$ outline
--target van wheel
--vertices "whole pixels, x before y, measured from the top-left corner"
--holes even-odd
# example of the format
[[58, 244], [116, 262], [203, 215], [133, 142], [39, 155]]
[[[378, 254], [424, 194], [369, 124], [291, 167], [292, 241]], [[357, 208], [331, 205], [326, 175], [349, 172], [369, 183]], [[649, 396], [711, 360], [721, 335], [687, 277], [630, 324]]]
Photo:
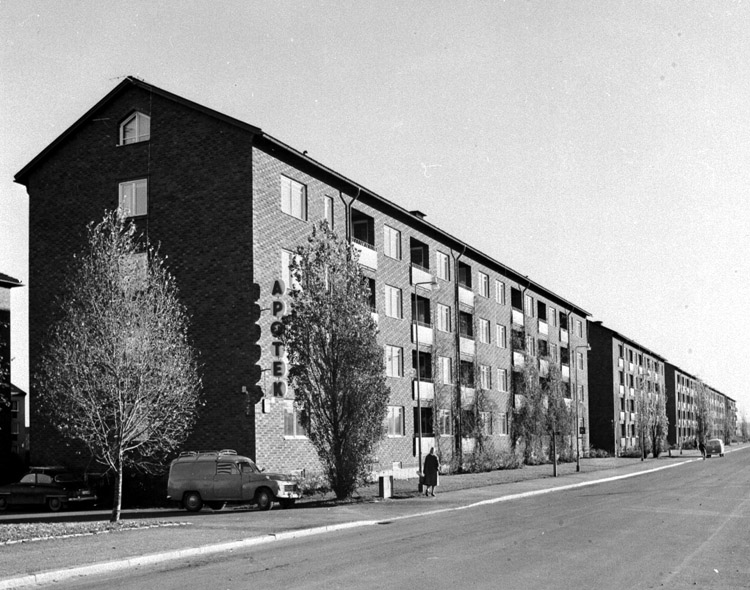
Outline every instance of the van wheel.
[[199, 493], [197, 492], [187, 492], [184, 496], [183, 500], [183, 504], [186, 510], [192, 512], [196, 512], [200, 511], [203, 505], [203, 502]]
[[262, 488], [257, 491], [255, 499], [259, 510], [267, 511], [271, 509], [273, 502], [273, 496], [271, 492], [266, 488]]
[[47, 508], [52, 512], [57, 512], [62, 509], [63, 503], [61, 499], [56, 497], [51, 497], [47, 499]]

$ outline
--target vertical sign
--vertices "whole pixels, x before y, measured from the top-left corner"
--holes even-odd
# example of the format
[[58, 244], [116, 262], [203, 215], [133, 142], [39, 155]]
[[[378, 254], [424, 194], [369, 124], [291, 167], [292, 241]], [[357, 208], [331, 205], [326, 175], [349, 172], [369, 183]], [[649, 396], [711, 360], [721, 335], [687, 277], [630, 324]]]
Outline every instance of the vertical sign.
[[279, 279], [273, 281], [271, 311], [274, 318], [270, 329], [273, 339], [271, 343], [271, 353], [273, 358], [271, 369], [273, 395], [277, 397], [284, 397], [287, 390], [287, 383], [286, 379], [287, 371], [287, 364], [284, 357], [285, 353], [284, 345], [281, 339], [284, 333], [284, 329], [283, 318], [286, 313], [286, 304], [283, 298], [286, 292], [286, 286], [283, 280]]

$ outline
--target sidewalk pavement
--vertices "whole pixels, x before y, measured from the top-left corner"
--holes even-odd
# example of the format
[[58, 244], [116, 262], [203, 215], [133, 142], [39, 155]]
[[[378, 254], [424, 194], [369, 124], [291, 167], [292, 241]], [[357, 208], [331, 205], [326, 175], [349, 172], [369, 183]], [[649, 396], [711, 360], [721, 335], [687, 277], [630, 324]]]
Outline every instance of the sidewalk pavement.
[[[416, 493], [417, 480], [399, 480], [394, 483], [394, 499], [377, 499], [377, 485], [362, 489], [359, 501], [338, 504], [322, 499], [300, 502], [292, 509], [261, 512], [254, 509], [225, 509], [216, 512], [206, 509], [199, 513], [163, 509], [123, 511], [123, 519], [150, 519], [161, 522], [168, 521], [176, 526], [145, 528], [103, 534], [24, 542], [0, 547], [0, 589], [17, 588], [142, 565], [160, 563], [197, 555], [208, 555], [290, 538], [321, 534], [345, 528], [375, 524], [380, 521], [417, 517], [426, 514], [465, 508], [471, 505], [515, 500], [528, 496], [596, 484], [677, 466], [700, 458], [698, 451], [687, 451], [655, 459], [581, 459], [581, 472], [575, 472], [575, 463], [559, 465], [557, 478], [552, 478], [552, 465], [546, 465], [476, 474], [442, 476], [436, 497], [427, 498]], [[67, 520], [108, 520], [108, 512], [61, 514]], [[727, 453], [747, 445], [728, 447]]]

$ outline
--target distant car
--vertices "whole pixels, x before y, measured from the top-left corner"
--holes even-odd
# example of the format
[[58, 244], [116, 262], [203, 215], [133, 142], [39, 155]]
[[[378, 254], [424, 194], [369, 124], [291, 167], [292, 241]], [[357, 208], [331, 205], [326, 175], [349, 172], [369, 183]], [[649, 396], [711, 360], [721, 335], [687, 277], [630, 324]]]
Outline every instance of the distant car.
[[713, 455], [718, 455], [723, 458], [724, 454], [724, 442], [720, 439], [711, 439], [706, 442], [705, 449], [706, 457], [709, 458]]
[[46, 506], [49, 511], [56, 512], [72, 504], [93, 505], [97, 500], [97, 495], [87, 484], [83, 478], [58, 467], [36, 467], [16, 483], [0, 486], [0, 512], [10, 506]]

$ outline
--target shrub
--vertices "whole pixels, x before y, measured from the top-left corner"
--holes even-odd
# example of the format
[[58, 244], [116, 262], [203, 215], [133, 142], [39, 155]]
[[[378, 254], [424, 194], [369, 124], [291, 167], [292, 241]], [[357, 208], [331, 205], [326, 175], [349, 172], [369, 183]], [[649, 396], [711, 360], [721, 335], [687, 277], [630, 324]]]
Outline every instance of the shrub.
[[607, 451], [602, 449], [597, 449], [592, 447], [589, 452], [589, 457], [592, 458], [609, 458], [611, 454]]
[[309, 497], [317, 494], [324, 495], [331, 491], [331, 489], [327, 479], [323, 474], [317, 473], [316, 474], [306, 475], [301, 475], [295, 478], [300, 490], [301, 495]]

